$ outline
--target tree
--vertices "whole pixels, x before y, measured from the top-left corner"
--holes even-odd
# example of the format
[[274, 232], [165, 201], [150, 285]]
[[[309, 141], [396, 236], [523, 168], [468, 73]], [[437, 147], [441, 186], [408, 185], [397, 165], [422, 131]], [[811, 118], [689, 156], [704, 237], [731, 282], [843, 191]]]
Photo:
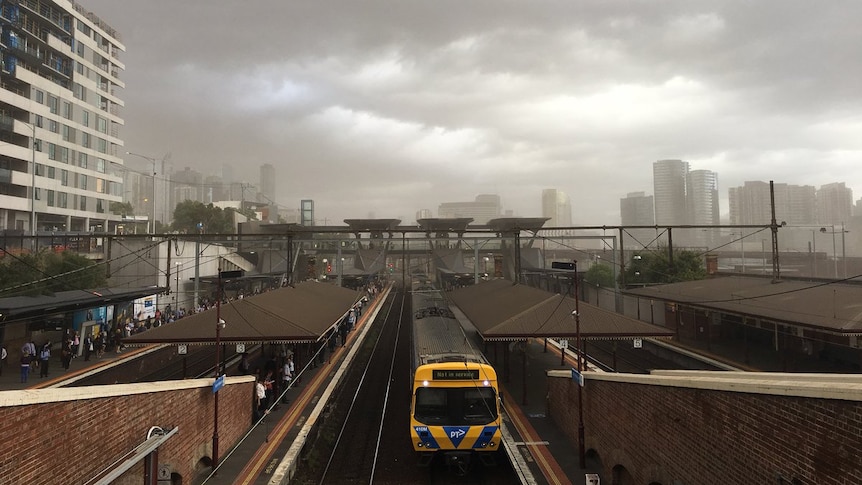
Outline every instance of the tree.
[[651, 251], [645, 251], [634, 255], [626, 270], [625, 281], [627, 285], [634, 286], [669, 283], [702, 279], [706, 277], [706, 271], [703, 257], [697, 252], [686, 250], [674, 250], [673, 255], [673, 265], [671, 265], [667, 246]]
[[134, 209], [129, 201], [124, 203], [118, 202], [111, 202], [109, 209], [112, 214], [126, 216], [134, 215]]
[[584, 283], [607, 288], [614, 288], [614, 278], [612, 269], [607, 265], [599, 263], [591, 266], [584, 275]]
[[200, 233], [223, 234], [234, 233], [232, 211], [226, 211], [211, 204], [206, 204], [196, 201], [187, 200], [178, 204], [174, 212], [174, 221], [172, 225], [173, 230], [184, 233]]
[[56, 253], [47, 251], [19, 256], [5, 255], [0, 261], [0, 288], [22, 287], [22, 293], [30, 295], [52, 294], [57, 292], [75, 290], [100, 288], [106, 285], [106, 277], [104, 269], [89, 259], [68, 251]]

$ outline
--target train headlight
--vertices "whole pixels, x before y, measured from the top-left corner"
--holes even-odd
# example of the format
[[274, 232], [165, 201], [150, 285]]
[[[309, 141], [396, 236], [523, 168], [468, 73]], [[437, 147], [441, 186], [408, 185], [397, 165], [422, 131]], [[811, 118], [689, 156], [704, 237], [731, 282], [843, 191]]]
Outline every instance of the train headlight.
[[492, 441], [488, 444], [492, 447], [496, 446], [495, 445], [495, 442]]
[[429, 385], [429, 381], [425, 380], [423, 382], [423, 386], [427, 387]]
[[484, 386], [489, 386], [490, 384], [491, 383], [487, 380], [484, 380], [483, 383]]
[[422, 447], [424, 446], [422, 442], [421, 441], [417, 443], [417, 447], [421, 448]]

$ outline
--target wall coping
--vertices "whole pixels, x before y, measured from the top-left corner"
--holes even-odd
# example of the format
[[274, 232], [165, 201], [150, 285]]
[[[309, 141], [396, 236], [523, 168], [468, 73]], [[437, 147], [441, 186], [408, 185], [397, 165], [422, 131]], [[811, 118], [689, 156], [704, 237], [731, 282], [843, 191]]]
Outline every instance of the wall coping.
[[[589, 380], [719, 391], [758, 394], [853, 401], [862, 401], [862, 376], [855, 374], [815, 374], [755, 373], [728, 371], [671, 371], [654, 371], [650, 374], [603, 373], [587, 371], [583, 373], [585, 381]], [[572, 372], [564, 370], [548, 370], [547, 377], [572, 379]], [[585, 383], [585, 390], [590, 384]]]
[[[122, 384], [60, 388], [33, 389], [0, 391], [0, 407], [7, 407], [81, 400], [99, 399], [104, 398], [181, 390], [213, 387], [213, 378], [179, 380], [128, 384]], [[254, 376], [235, 376], [225, 378], [224, 386], [241, 384], [255, 381]]]

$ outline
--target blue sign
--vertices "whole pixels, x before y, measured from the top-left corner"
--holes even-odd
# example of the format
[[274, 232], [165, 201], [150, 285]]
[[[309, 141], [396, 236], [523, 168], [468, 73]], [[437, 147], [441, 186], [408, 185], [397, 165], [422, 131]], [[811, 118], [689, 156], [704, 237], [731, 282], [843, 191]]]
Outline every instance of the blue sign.
[[213, 393], [216, 393], [223, 387], [225, 379], [225, 375], [223, 374], [215, 379], [213, 386]]
[[572, 379], [577, 381], [582, 388], [584, 385], [584, 375], [574, 368], [571, 368], [572, 375]]

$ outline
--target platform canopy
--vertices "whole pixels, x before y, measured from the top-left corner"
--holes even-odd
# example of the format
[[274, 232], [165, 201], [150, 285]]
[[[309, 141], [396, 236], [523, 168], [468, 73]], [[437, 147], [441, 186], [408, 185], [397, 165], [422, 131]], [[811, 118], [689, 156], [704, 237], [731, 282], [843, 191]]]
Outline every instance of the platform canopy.
[[343, 222], [348, 225], [350, 232], [380, 232], [393, 231], [398, 228], [401, 221], [400, 219], [344, 219]]
[[[345, 316], [364, 293], [330, 284], [307, 281], [292, 287], [285, 287], [221, 304], [220, 317], [226, 323], [220, 334], [220, 342], [225, 343], [302, 343], [318, 341]], [[213, 308], [203, 312], [190, 315], [178, 320], [123, 339], [123, 343], [131, 345], [161, 343], [192, 344], [215, 344], [216, 338], [217, 310]]]
[[166, 292], [166, 287], [150, 287], [120, 288], [103, 288], [91, 290], [74, 290], [59, 292], [49, 295], [19, 296], [0, 298], [0, 321], [11, 318], [16, 318], [79, 310], [132, 301], [136, 299]]
[[[459, 308], [472, 323], [484, 341], [514, 341], [532, 338], [551, 338], [572, 339], [576, 338], [575, 303], [574, 298], [499, 279], [464, 287], [445, 294]], [[582, 339], [670, 338], [674, 335], [672, 331], [579, 301], [578, 306], [580, 314], [580, 334]]]
[[510, 234], [522, 231], [526, 231], [534, 233], [538, 232], [550, 218], [498, 218], [488, 221], [487, 226], [493, 231], [502, 234]]

